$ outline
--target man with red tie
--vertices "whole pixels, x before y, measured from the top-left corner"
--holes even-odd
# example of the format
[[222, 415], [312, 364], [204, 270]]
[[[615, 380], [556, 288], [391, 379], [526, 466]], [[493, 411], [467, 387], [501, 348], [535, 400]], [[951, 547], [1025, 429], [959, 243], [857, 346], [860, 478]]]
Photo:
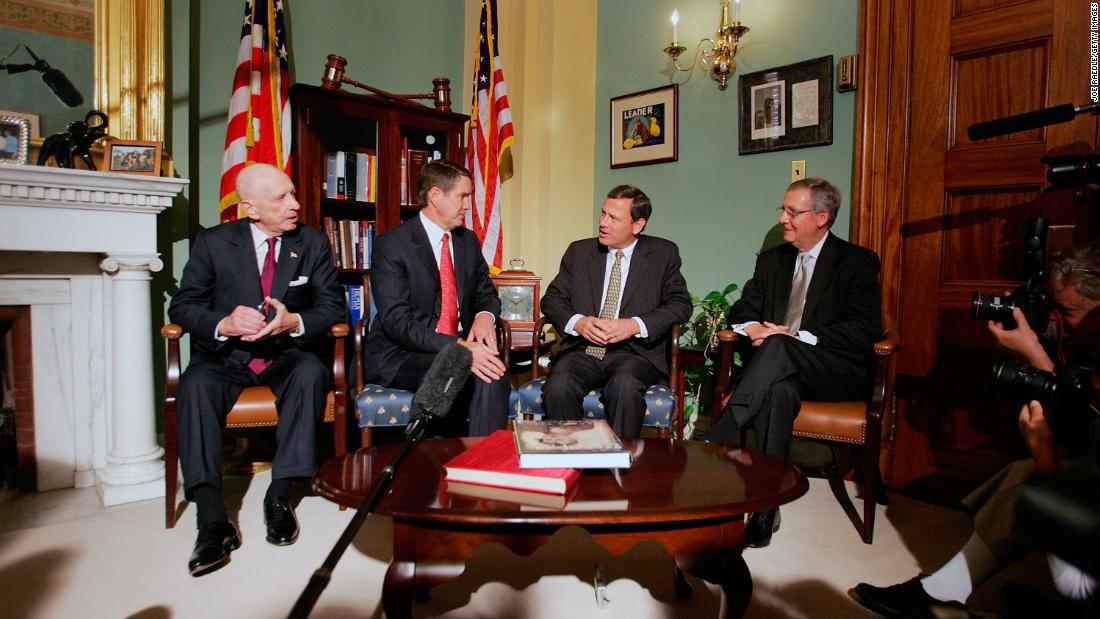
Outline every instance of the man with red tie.
[[191, 337], [191, 359], [177, 390], [180, 459], [186, 497], [197, 504], [198, 538], [188, 568], [196, 577], [224, 566], [241, 542], [237, 526], [228, 518], [222, 496], [221, 463], [222, 430], [229, 411], [245, 386], [268, 385], [275, 394], [279, 417], [271, 482], [263, 503], [268, 542], [279, 546], [295, 543], [300, 529], [290, 503], [293, 480], [310, 478], [315, 472], [315, 428], [321, 417], [332, 377], [319, 349], [330, 326], [345, 319], [344, 297], [338, 284], [327, 237], [317, 229], [297, 224], [299, 207], [290, 178], [275, 166], [258, 164], [246, 167], [236, 179], [236, 191], [249, 217], [206, 229], [197, 235], [181, 280], [168, 311], [170, 319], [184, 327]]
[[459, 395], [456, 411], [468, 407], [469, 435], [481, 436], [506, 427], [510, 387], [504, 364], [498, 357], [495, 324], [501, 305], [474, 231], [464, 228], [465, 215], [470, 206], [472, 182], [468, 169], [447, 161], [435, 161], [423, 166], [416, 179], [417, 199], [421, 209], [418, 215], [377, 238], [372, 255], [371, 292], [377, 311], [370, 328], [364, 362], [366, 382], [412, 391], [416, 390], [439, 351], [456, 340], [473, 353], [472, 377]]

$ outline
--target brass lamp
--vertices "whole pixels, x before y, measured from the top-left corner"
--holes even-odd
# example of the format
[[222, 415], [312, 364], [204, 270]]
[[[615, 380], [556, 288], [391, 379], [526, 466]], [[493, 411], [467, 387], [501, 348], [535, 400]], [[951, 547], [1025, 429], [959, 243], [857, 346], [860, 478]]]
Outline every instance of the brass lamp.
[[751, 29], [740, 23], [740, 0], [736, 0], [734, 6], [734, 16], [732, 25], [730, 19], [730, 0], [720, 0], [720, 23], [716, 33], [716, 40], [705, 38], [699, 41], [693, 60], [687, 67], [679, 66], [678, 59], [687, 49], [678, 42], [678, 26], [679, 16], [678, 11], [674, 10], [671, 17], [673, 32], [671, 44], [663, 50], [671, 59], [674, 67], [679, 71], [693, 71], [697, 63], [701, 64], [719, 84], [719, 90], [726, 90], [728, 78], [733, 74], [735, 66], [734, 58], [737, 51], [737, 45], [741, 37]]

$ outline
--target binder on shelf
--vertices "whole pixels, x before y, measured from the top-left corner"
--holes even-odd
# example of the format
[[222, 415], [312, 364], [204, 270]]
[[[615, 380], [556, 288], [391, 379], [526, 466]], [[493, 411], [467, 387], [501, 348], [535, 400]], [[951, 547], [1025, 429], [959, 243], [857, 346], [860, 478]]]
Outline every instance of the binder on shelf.
[[328, 152], [326, 155], [326, 176], [324, 185], [325, 187], [325, 197], [330, 198], [336, 198], [337, 194], [336, 173], [336, 152]]
[[347, 300], [349, 312], [349, 323], [353, 330], [363, 316], [363, 286], [359, 284], [346, 285]]
[[357, 153], [353, 152], [349, 152], [345, 154], [346, 160], [346, 176], [345, 174], [346, 199], [354, 201], [356, 199], [357, 181]]
[[336, 151], [335, 171], [336, 183], [336, 199], [346, 199], [346, 153], [343, 151]]

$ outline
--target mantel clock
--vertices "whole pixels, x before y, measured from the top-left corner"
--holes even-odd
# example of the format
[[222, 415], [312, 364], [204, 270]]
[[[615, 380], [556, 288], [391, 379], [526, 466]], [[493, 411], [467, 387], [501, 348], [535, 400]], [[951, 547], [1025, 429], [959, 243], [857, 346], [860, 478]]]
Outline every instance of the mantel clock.
[[497, 288], [501, 303], [501, 317], [509, 321], [512, 329], [512, 349], [517, 350], [531, 347], [535, 323], [540, 319], [539, 306], [541, 278], [530, 271], [523, 269], [524, 260], [514, 259], [510, 261], [511, 268], [502, 271], [492, 278]]

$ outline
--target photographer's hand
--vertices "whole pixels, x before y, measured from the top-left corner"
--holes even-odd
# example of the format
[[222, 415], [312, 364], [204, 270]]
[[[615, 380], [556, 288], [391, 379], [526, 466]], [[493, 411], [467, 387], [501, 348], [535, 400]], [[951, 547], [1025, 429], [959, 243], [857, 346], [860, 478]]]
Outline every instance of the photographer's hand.
[[1002, 323], [994, 321], [988, 321], [988, 328], [997, 341], [998, 345], [1016, 355], [1035, 368], [1049, 372], [1054, 370], [1055, 365], [1043, 348], [1038, 337], [1028, 323], [1022, 311], [1018, 307], [1013, 309], [1013, 316], [1018, 326], [1014, 329], [1005, 329]]
[[1044, 413], [1042, 406], [1038, 401], [1033, 400], [1022, 407], [1018, 420], [1021, 433], [1035, 462], [1036, 470], [1042, 472], [1051, 472], [1059, 470], [1060, 465], [1055, 448], [1052, 431]]

